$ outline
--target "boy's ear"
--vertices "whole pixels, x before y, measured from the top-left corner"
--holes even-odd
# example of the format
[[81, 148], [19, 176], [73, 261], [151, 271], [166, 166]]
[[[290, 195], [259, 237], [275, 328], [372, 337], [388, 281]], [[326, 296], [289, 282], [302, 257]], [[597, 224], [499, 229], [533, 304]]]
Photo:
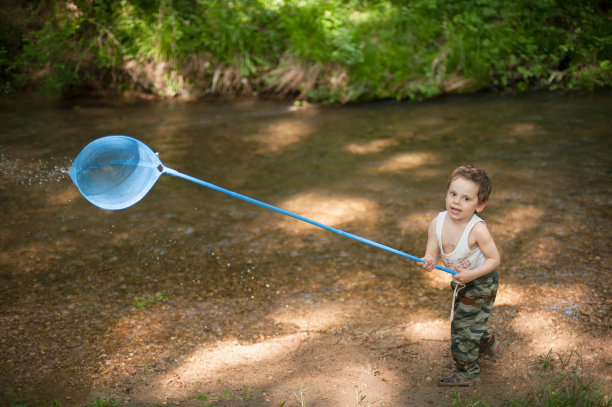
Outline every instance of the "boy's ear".
[[476, 213], [480, 213], [486, 206], [487, 205], [487, 201], [481, 203], [479, 203], [476, 208]]

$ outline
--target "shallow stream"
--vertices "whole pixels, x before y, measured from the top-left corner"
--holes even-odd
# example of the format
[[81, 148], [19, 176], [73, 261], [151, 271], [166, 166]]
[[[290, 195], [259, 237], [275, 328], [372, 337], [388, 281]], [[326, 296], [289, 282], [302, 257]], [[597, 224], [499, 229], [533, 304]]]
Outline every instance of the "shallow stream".
[[[484, 216], [502, 254], [502, 286], [519, 299], [582, 321], [592, 328], [610, 329], [612, 288], [610, 222], [612, 218], [611, 94], [577, 96], [536, 93], [518, 96], [477, 95], [449, 97], [422, 103], [384, 102], [350, 106], [294, 106], [288, 102], [249, 100], [185, 102], [148, 102], [78, 101], [60, 104], [31, 99], [0, 99], [0, 361], [0, 387], [18, 392], [54, 379], [59, 385], [81, 389], [105, 376], [118, 359], [144, 362], [148, 350], [175, 357], [170, 342], [183, 349], [229, 337], [251, 341], [298, 329], [298, 322], [270, 316], [296, 304], [345, 303], [373, 311], [365, 319], [344, 309], [344, 325], [374, 329], [397, 323], [383, 310], [400, 308], [400, 317], [419, 311], [447, 313], [448, 288], [424, 284], [424, 272], [407, 259], [165, 174], [139, 204], [122, 211], [104, 211], [84, 201], [66, 173], [73, 159], [88, 142], [105, 135], [122, 134], [138, 138], [157, 151], [165, 166], [329, 225], [420, 257], [424, 252], [427, 223], [443, 208], [446, 179], [459, 164], [474, 163], [487, 169], [495, 186]], [[445, 273], [436, 270], [438, 280], [450, 279]]]

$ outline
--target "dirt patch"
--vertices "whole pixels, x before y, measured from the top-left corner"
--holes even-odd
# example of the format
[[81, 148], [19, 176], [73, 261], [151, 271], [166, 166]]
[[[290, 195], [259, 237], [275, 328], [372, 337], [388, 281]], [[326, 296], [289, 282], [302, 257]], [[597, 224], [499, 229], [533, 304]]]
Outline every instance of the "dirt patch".
[[[74, 326], [51, 330], [53, 336], [44, 338], [52, 326], [61, 326], [74, 315], [82, 326], [104, 326], [105, 314], [78, 313], [78, 307], [68, 304], [61, 313], [21, 308], [23, 317], [4, 318], [4, 373], [10, 371], [18, 376], [3, 376], [5, 406], [16, 400], [58, 400], [65, 406], [82, 406], [91, 402], [91, 394], [115, 398], [134, 406], [176, 405], [263, 406], [395, 406], [450, 405], [453, 389], [438, 387], [437, 381], [450, 372], [449, 324], [446, 306], [429, 308], [417, 305], [440, 301], [451, 295], [441, 290], [431, 302], [432, 293], [423, 292], [412, 305], [386, 304], [368, 294], [368, 276], [362, 273], [360, 285], [337, 279], [348, 290], [325, 299], [306, 293], [278, 298], [274, 307], [268, 308], [265, 317], [249, 304], [232, 300], [178, 303], [165, 299], [142, 308], [133, 308], [100, 337], [93, 338]], [[501, 350], [495, 358], [481, 358], [482, 384], [473, 388], [459, 390], [463, 397], [479, 397], [494, 403], [504, 396], [526, 395], [534, 388], [543, 357], [551, 350], [554, 360], [560, 357], [570, 358], [572, 367], [577, 363], [585, 379], [609, 391], [612, 377], [612, 344], [608, 330], [598, 326], [592, 327], [562, 313], [521, 305], [511, 305], [517, 292], [503, 286], [489, 325], [501, 340]], [[223, 325], [209, 326], [204, 323], [212, 315], [236, 325], [231, 329]], [[24, 352], [15, 342], [25, 338], [32, 345]], [[431, 273], [429, 283], [438, 287], [443, 277]], [[58, 319], [41, 322], [55, 314]]]

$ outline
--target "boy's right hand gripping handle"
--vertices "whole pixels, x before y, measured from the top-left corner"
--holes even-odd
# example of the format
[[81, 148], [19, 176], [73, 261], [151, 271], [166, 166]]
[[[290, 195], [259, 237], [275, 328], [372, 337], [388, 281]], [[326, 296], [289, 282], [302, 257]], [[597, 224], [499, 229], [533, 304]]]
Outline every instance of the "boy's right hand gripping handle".
[[[444, 271], [453, 275], [459, 274], [458, 273], [458, 272], [454, 270], [442, 266], [436, 265], [434, 267], [439, 270]], [[416, 261], [423, 263], [426, 261], [420, 258], [415, 258]]]

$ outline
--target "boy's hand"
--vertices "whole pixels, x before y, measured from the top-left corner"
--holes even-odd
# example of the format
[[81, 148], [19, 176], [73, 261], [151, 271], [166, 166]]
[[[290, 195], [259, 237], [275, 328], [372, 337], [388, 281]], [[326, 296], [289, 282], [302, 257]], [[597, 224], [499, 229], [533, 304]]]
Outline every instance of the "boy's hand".
[[473, 270], [469, 270], [462, 267], [456, 267], [455, 268], [455, 270], [459, 272], [453, 276], [454, 279], [463, 284], [466, 284], [470, 282], [476, 278], [473, 275]]
[[435, 267], [435, 260], [432, 256], [428, 255], [426, 255], [422, 258], [424, 261], [423, 263], [419, 262], [417, 263], [427, 271], [432, 271]]

